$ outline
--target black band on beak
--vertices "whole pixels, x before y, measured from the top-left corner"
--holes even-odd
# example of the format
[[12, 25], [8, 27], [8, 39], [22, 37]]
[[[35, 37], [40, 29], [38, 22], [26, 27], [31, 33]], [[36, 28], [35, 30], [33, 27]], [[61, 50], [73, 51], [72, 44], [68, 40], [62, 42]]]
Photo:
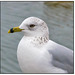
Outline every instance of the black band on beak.
[[10, 30], [11, 34], [12, 33], [14, 32], [12, 27]]

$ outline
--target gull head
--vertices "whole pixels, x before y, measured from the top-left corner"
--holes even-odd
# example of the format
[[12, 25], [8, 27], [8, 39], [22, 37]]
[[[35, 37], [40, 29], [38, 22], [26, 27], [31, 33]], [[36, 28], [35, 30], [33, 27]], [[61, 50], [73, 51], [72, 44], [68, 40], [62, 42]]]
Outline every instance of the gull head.
[[29, 17], [27, 18], [22, 22], [20, 26], [12, 28], [8, 31], [8, 33], [21, 32], [21, 30], [24, 34], [24, 36], [31, 36], [31, 37], [35, 36], [39, 36], [40, 38], [40, 36], [44, 37], [45, 36], [49, 36], [49, 33], [47, 25], [44, 21], [36, 17]]

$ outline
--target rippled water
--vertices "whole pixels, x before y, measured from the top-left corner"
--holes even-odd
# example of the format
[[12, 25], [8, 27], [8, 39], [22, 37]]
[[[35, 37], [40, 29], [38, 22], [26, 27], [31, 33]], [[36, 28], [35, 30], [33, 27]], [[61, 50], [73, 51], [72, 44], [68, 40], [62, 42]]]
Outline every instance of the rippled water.
[[[17, 48], [18, 44], [23, 35], [20, 31], [20, 33], [16, 33], [10, 34], [7, 33], [10, 28], [17, 26], [19, 26], [24, 19], [31, 16], [35, 16], [40, 18], [44, 20], [48, 25], [50, 33], [50, 39], [69, 48], [73, 50], [73, 7], [71, 8], [66, 8], [60, 5], [55, 7], [45, 4], [47, 3], [41, 2], [1, 2], [1, 73], [22, 73], [22, 72], [19, 66], [17, 59], [17, 54], [16, 56]], [[74, 3], [70, 4], [73, 5], [73, 4]]]

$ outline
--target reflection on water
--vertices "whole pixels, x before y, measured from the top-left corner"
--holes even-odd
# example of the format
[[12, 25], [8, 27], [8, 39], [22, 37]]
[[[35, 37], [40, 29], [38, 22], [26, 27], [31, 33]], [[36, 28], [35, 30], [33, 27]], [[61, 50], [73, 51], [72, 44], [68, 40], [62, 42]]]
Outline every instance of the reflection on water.
[[[21, 32], [19, 33], [8, 34], [7, 31], [12, 27], [14, 27], [20, 25], [22, 21], [26, 18], [30, 16], [35, 16], [40, 18], [44, 20], [48, 25], [50, 33], [50, 39], [69, 48], [72, 49], [73, 49], [73, 6], [70, 7], [72, 8], [68, 8], [70, 9], [64, 7], [60, 4], [55, 7], [51, 6], [52, 3], [50, 4], [42, 2], [1, 2], [1, 73], [22, 73], [22, 72], [19, 66], [17, 59], [17, 54], [16, 56], [17, 51], [17, 47], [19, 42], [23, 35]], [[73, 5], [73, 3], [71, 3], [69, 4]]]
[[[46, 17], [46, 21], [50, 29], [50, 38], [58, 43], [59, 43], [71, 49], [73, 49], [73, 2], [64, 2], [66, 3], [63, 2], [49, 2], [51, 3], [47, 2], [45, 3], [46, 5], [44, 7], [45, 11], [44, 9], [44, 13]], [[57, 7], [54, 6], [55, 4], [56, 6]], [[53, 7], [52, 4], [52, 3], [53, 3]]]

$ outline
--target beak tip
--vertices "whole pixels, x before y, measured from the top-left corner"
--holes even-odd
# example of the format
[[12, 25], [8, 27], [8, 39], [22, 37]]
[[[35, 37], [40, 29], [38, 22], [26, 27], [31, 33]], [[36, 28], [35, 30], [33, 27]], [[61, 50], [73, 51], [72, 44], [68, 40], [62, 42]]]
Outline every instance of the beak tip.
[[7, 32], [10, 33], [10, 30]]

